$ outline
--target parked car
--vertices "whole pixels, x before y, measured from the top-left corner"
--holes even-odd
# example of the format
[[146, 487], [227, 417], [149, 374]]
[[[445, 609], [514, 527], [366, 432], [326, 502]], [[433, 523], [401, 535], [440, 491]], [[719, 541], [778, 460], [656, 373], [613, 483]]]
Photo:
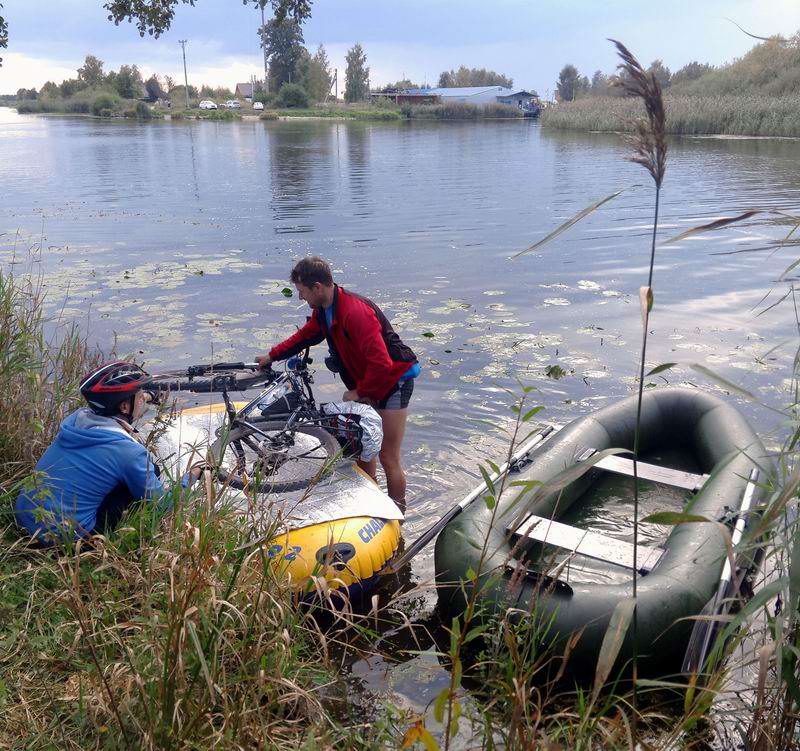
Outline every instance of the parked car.
[[237, 100], [228, 100], [225, 104], [226, 108], [237, 109], [241, 108], [241, 103]]
[[258, 111], [264, 110], [264, 103], [259, 101], [253, 103], [253, 110], [260, 110]]
[[214, 110], [218, 109], [217, 104], [210, 100], [203, 100], [199, 102], [199, 108], [205, 110]]

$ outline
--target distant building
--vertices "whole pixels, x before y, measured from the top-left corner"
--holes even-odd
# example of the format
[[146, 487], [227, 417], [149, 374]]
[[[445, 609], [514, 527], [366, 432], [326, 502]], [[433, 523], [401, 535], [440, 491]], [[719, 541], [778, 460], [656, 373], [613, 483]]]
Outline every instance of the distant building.
[[518, 91], [509, 90], [512, 92], [507, 94], [504, 93], [497, 96], [497, 101], [502, 104], [513, 105], [518, 107], [524, 109], [538, 102], [538, 96], [534, 93], [524, 90], [516, 90]]
[[415, 104], [444, 103], [453, 102], [466, 103], [481, 106], [488, 104], [500, 103], [514, 106], [527, 111], [537, 108], [538, 96], [528, 91], [499, 86], [482, 86], [480, 87], [446, 87], [400, 90], [387, 89], [379, 93], [374, 93], [370, 96], [377, 99], [384, 98], [389, 99], [399, 105], [408, 103]]
[[237, 83], [235, 90], [235, 98], [243, 98], [248, 101], [252, 101], [253, 95], [253, 83]]
[[428, 90], [402, 90], [387, 88], [380, 92], [372, 92], [370, 96], [372, 100], [388, 100], [393, 102], [398, 105], [411, 104], [432, 104], [439, 101], [439, 97], [435, 95], [428, 93]]

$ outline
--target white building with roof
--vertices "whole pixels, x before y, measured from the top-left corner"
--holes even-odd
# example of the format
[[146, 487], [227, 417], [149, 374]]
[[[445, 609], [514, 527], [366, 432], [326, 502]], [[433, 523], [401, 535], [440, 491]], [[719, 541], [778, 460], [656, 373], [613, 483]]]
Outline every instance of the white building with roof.
[[495, 86], [460, 87], [440, 87], [428, 89], [416, 90], [430, 95], [439, 97], [442, 102], [461, 102], [479, 105], [494, 103], [500, 101], [504, 103], [515, 103], [518, 99], [529, 100], [535, 96], [531, 92], [497, 85]]

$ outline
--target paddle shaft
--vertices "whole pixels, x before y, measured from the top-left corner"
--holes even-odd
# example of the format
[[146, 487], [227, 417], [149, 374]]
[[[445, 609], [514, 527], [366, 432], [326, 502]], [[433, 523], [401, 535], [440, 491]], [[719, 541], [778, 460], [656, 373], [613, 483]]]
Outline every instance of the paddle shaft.
[[[387, 569], [385, 573], [395, 573], [403, 567], [431, 541], [453, 519], [457, 516], [476, 499], [477, 499], [486, 488], [486, 483], [482, 483], [452, 508], [413, 542], [399, 558]], [[490, 475], [491, 482], [495, 482], [507, 472], [512, 463], [523, 457], [536, 445], [541, 442], [554, 430], [554, 426], [547, 426], [534, 436], [523, 447], [511, 460], [500, 467], [498, 472]]]
[[[714, 616], [731, 606], [725, 602], [733, 596], [736, 583], [734, 579], [734, 570], [731, 564], [730, 556], [726, 556], [718, 588], [713, 598], [706, 604], [701, 614], [705, 619], [695, 621], [684, 662], [683, 671], [687, 673], [698, 671], [702, 668], [713, 638], [720, 622], [706, 617]], [[751, 508], [758, 475], [758, 469], [751, 470], [731, 537], [731, 546], [734, 550], [741, 541], [746, 525], [746, 515]], [[696, 644], [700, 644], [696, 657], [693, 652]]]

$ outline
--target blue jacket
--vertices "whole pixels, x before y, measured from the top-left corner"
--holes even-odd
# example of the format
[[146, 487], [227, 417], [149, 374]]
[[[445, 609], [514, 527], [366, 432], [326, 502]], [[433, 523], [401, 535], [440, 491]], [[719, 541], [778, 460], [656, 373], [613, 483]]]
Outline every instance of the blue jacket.
[[20, 492], [15, 505], [16, 521], [31, 534], [51, 532], [62, 535], [65, 522], [75, 528], [76, 534], [90, 532], [95, 528], [98, 509], [106, 496], [119, 485], [126, 485], [134, 499], [159, 499], [163, 493], [163, 487], [156, 474], [154, 461], [147, 449], [130, 435], [112, 418], [100, 416], [85, 408], [72, 413], [62, 422], [59, 432], [36, 466], [33, 484]]

